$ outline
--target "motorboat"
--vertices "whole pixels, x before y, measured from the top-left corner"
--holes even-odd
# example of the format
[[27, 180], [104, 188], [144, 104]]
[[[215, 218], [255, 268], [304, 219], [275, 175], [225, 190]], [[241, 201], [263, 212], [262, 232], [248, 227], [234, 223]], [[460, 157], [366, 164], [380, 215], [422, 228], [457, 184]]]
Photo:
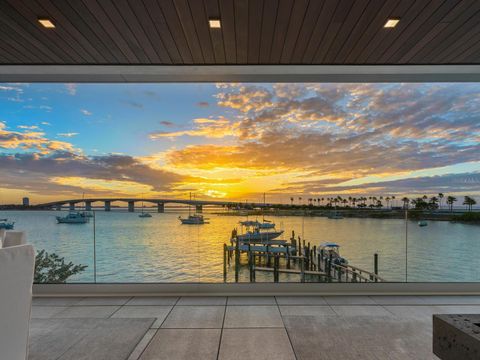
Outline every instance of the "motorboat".
[[341, 214], [336, 211], [334, 211], [334, 212], [328, 215], [328, 219], [342, 219], [344, 218]]
[[340, 255], [340, 245], [332, 242], [326, 242], [319, 245], [319, 249], [321, 253], [323, 253], [324, 260], [325, 259], [329, 259], [331, 256], [332, 262], [333, 264], [340, 265], [347, 265], [349, 261], [341, 256]]
[[0, 219], [0, 229], [11, 230], [13, 230], [15, 222], [8, 222], [8, 219]]
[[69, 214], [63, 217], [59, 216], [56, 216], [57, 221], [60, 225], [60, 223], [71, 224], [84, 224], [89, 222], [89, 217], [87, 217], [84, 213], [78, 212], [70, 212]]
[[142, 218], [150, 218], [153, 216], [149, 213], [143, 212], [140, 214], [139, 213], [139, 217]]
[[203, 215], [195, 214], [194, 215], [190, 215], [186, 218], [183, 218], [179, 216], [179, 220], [180, 220], [182, 224], [192, 225], [196, 225], [205, 224], [205, 217], [204, 219]]
[[263, 232], [258, 229], [248, 230], [243, 234], [237, 235], [237, 239], [240, 241], [268, 241], [276, 238], [283, 234], [284, 230], [276, 231], [265, 231]]
[[418, 222], [418, 226], [423, 227], [427, 226], [428, 225], [427, 221], [423, 220], [422, 220]]
[[[276, 238], [283, 234], [284, 230], [278, 231], [275, 230], [275, 223], [267, 223], [274, 225], [267, 228], [262, 227], [262, 224], [265, 224], [265, 222], [260, 223], [260, 222], [256, 220], [252, 221], [250, 220], [246, 220], [239, 223], [247, 230], [242, 234], [236, 234], [236, 238], [240, 241], [248, 242], [257, 241], [268, 241]], [[269, 229], [273, 229], [273, 231], [269, 231]], [[268, 231], [261, 231], [266, 230]]]

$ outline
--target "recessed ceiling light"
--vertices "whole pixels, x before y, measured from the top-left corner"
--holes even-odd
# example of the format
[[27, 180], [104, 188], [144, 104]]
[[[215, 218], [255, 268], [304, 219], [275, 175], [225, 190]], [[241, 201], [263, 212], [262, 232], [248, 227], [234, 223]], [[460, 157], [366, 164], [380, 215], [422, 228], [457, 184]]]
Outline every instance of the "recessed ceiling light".
[[48, 28], [55, 28], [55, 26], [53, 22], [50, 19], [46, 18], [38, 18], [38, 21], [43, 27]]
[[221, 28], [221, 24], [220, 19], [209, 19], [209, 27], [212, 28]]
[[391, 18], [393, 19], [388, 19], [384, 26], [384, 28], [393, 28], [399, 23], [400, 19], [399, 19]]

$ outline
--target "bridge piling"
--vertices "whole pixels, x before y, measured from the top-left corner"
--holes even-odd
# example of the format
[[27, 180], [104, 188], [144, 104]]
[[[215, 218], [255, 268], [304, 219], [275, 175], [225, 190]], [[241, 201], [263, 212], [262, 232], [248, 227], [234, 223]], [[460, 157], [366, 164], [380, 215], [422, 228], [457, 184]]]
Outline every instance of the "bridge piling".
[[158, 203], [157, 205], [157, 209], [158, 213], [163, 213], [165, 212], [164, 203]]
[[75, 209], [75, 202], [70, 202], [69, 205], [69, 209], [70, 211], [74, 211]]
[[92, 209], [92, 202], [90, 201], [86, 201], [85, 204], [85, 210], [87, 211], [91, 211]]
[[195, 208], [196, 208], [196, 212], [198, 213], [202, 213], [203, 211], [203, 206], [201, 205], [196, 205]]
[[128, 201], [128, 212], [134, 212], [135, 208], [134, 205], [134, 201]]
[[105, 211], [111, 211], [111, 201], [105, 201], [104, 204]]

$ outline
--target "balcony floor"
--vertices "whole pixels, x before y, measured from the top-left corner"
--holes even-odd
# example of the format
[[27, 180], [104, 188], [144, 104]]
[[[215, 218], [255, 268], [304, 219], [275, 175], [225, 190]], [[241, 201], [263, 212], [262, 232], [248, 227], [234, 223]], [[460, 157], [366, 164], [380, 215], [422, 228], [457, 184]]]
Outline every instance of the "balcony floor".
[[273, 297], [147, 297], [33, 298], [29, 359], [116, 359], [140, 360], [175, 359], [346, 359], [437, 359], [432, 353], [432, 313], [480, 313], [480, 296], [278, 296]]

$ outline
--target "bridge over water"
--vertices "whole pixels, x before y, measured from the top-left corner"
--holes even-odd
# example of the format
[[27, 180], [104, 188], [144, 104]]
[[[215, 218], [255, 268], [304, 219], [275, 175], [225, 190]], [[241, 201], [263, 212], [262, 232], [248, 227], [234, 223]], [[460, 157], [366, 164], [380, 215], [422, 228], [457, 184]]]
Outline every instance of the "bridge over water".
[[[243, 206], [245, 203], [238, 202], [215, 200], [200, 200], [178, 199], [140, 198], [88, 198], [84, 199], [73, 199], [50, 202], [37, 205], [39, 207], [61, 210], [62, 206], [69, 205], [69, 210], [74, 211], [77, 204], [85, 203], [85, 210], [90, 211], [92, 210], [92, 204], [98, 202], [103, 202], [105, 211], [111, 211], [111, 204], [114, 202], [124, 202], [128, 204], [128, 212], [134, 212], [136, 202], [144, 202], [156, 204], [159, 213], [163, 213], [165, 210], [165, 204], [169, 203], [176, 204], [182, 204], [194, 206], [196, 207], [197, 211], [202, 211], [203, 207], [207, 205], [220, 206]], [[248, 203], [248, 205], [256, 207], [270, 206], [273, 204], [255, 203]]]

